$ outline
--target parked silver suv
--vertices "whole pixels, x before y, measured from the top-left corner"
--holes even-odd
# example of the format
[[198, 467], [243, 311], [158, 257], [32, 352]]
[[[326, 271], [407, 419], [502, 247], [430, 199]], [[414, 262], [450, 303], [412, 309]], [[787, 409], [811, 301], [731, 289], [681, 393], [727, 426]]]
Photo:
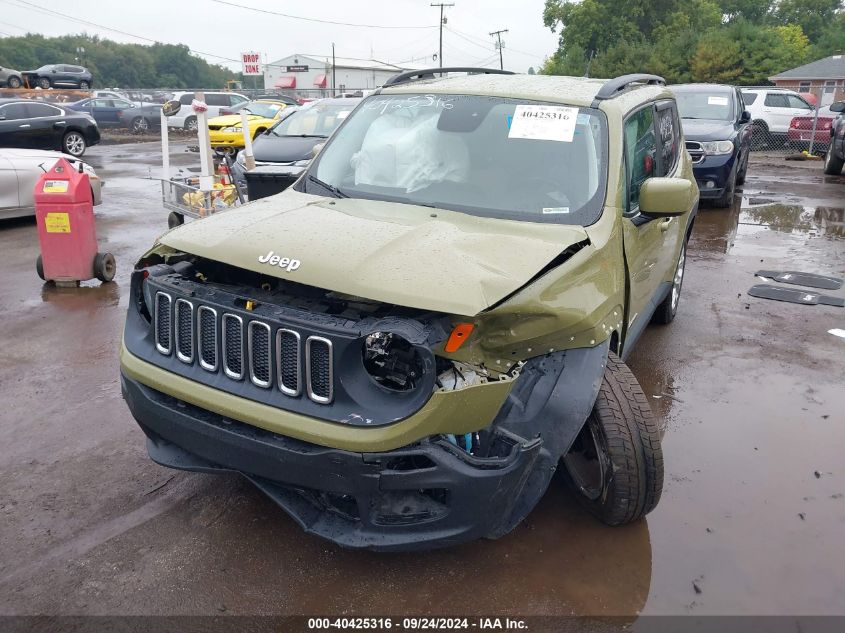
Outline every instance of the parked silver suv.
[[0, 87], [16, 88], [20, 88], [23, 82], [21, 73], [18, 71], [0, 66]]

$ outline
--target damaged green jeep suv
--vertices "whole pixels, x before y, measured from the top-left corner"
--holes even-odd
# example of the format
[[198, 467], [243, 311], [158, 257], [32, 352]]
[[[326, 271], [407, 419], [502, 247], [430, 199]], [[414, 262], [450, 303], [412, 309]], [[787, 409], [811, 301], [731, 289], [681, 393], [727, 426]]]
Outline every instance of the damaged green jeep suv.
[[265, 491], [307, 531], [348, 547], [391, 550], [446, 546], [482, 537], [497, 538], [511, 531], [538, 503], [558, 468], [588, 509], [608, 525], [637, 521], [658, 504], [664, 475], [659, 431], [642, 390], [623, 361], [649, 322], [669, 323], [675, 316], [682, 286], [686, 245], [699, 202], [673, 96], [658, 76], [632, 75], [609, 80], [517, 75], [500, 71], [460, 68], [402, 73], [366, 99], [343, 122], [296, 184], [281, 194], [177, 228], [163, 235], [136, 265], [121, 355], [122, 392], [146, 437], [150, 458], [169, 467], [205, 472], [237, 471]]

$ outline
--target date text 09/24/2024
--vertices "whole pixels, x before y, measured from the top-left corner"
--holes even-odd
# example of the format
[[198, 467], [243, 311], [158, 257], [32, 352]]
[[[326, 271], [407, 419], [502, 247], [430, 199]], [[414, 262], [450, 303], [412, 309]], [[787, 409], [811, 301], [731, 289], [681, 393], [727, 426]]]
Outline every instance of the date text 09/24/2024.
[[391, 630], [468, 630], [472, 629], [483, 630], [527, 630], [528, 626], [524, 620], [516, 618], [483, 617], [479, 618], [419, 617], [405, 617], [401, 619], [357, 617], [359, 618], [308, 618], [308, 630], [374, 630], [378, 631]]

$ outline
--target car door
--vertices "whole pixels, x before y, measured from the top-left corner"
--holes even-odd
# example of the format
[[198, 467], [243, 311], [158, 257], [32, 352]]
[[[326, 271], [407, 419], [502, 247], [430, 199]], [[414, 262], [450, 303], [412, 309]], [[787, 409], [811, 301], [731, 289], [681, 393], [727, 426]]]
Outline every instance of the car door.
[[12, 162], [4, 156], [0, 155], [0, 219], [6, 215], [4, 211], [18, 208], [20, 205], [17, 175]]
[[62, 110], [55, 106], [44, 103], [31, 102], [26, 104], [32, 135], [31, 133], [32, 142], [27, 147], [42, 149], [54, 149], [61, 146], [61, 139], [67, 126], [66, 119]]
[[0, 106], [0, 146], [5, 147], [16, 147], [20, 148], [31, 147], [33, 133], [31, 121], [28, 119], [28, 115], [25, 103], [11, 103]]
[[208, 107], [207, 116], [209, 118], [220, 116], [220, 112], [223, 107], [228, 107], [230, 104], [228, 94], [220, 93], [205, 93], [205, 101]]
[[639, 192], [642, 185], [648, 178], [662, 175], [678, 177], [681, 136], [676, 109], [672, 100], [656, 104], [650, 104], [630, 114], [625, 120], [624, 135], [626, 179], [626, 198], [622, 221], [624, 252], [629, 274], [629, 293], [626, 317], [625, 345], [630, 347], [646, 326], [654, 310], [670, 287], [678, 247], [685, 227], [682, 226], [685, 216], [678, 218], [651, 218], [639, 212]]
[[774, 133], [785, 134], [788, 130], [794, 111], [790, 104], [787, 93], [769, 92], [765, 95], [763, 107], [764, 117], [769, 127], [769, 131]]
[[798, 116], [813, 116], [815, 108], [799, 96], [795, 95], [787, 94], [787, 99], [789, 106], [791, 109], [791, 114], [787, 128], [788, 129], [793, 117]]

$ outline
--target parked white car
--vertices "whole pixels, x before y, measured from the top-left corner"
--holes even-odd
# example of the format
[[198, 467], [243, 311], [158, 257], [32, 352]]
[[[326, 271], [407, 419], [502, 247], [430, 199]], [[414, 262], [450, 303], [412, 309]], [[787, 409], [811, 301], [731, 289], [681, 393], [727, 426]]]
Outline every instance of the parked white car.
[[762, 138], [783, 135], [785, 139], [787, 133], [793, 117], [808, 115], [814, 111], [814, 107], [807, 102], [799, 93], [787, 89], [769, 88], [741, 88], [746, 110], [750, 112], [752, 117], [752, 128], [755, 135]]
[[59, 159], [64, 158], [77, 169], [81, 163], [84, 171], [89, 177], [94, 205], [101, 205], [101, 191], [103, 183], [89, 164], [60, 152], [41, 150], [10, 148], [0, 148], [0, 219], [3, 219], [35, 215], [33, 191], [37, 181], [43, 173], [51, 168]]
[[[175, 92], [167, 100], [177, 100], [182, 104], [179, 112], [168, 118], [168, 127], [182, 129], [193, 132], [197, 130], [197, 119], [190, 105], [195, 97], [195, 92]], [[239, 93], [227, 92], [218, 92], [204, 91], [204, 98], [208, 108], [207, 114], [208, 118], [220, 116], [227, 113], [223, 111], [250, 100], [245, 96]]]

